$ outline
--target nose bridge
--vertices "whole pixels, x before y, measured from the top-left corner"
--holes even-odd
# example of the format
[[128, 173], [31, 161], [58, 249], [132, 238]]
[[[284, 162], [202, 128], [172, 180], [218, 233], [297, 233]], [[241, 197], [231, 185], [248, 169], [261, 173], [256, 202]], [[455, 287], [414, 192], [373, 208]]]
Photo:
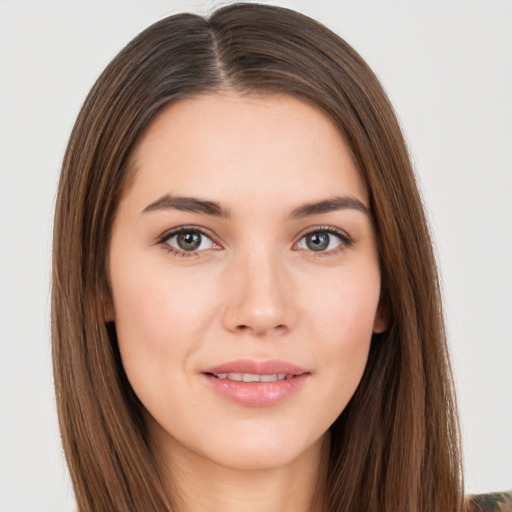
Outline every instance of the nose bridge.
[[225, 326], [231, 331], [250, 331], [255, 334], [262, 334], [272, 331], [284, 332], [291, 327], [294, 320], [293, 305], [290, 293], [291, 289], [282, 255], [275, 244], [259, 243], [254, 239], [247, 246], [245, 250], [241, 250], [234, 256], [231, 267], [228, 271], [230, 284], [229, 288], [230, 292], [226, 306], [224, 317]]

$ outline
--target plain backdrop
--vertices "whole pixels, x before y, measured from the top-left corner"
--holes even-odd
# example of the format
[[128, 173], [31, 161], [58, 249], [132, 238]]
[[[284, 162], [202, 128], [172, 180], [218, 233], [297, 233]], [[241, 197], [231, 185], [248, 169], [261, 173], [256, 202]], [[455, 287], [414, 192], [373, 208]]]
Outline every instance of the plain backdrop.
[[[376, 71], [396, 108], [410, 146], [432, 226], [441, 269], [450, 342], [460, 402], [468, 493], [512, 488], [512, 334], [512, 1], [488, 0], [398, 1], [384, 0], [298, 1], [274, 1], [318, 18], [354, 46]], [[51, 228], [56, 185], [66, 142], [79, 108], [94, 80], [112, 57], [143, 28], [165, 15], [186, 10], [204, 14], [221, 3], [209, 1], [48, 1], [0, 0], [0, 512], [65, 512], [73, 508], [73, 497], [61, 451], [52, 386], [49, 334], [49, 309]]]

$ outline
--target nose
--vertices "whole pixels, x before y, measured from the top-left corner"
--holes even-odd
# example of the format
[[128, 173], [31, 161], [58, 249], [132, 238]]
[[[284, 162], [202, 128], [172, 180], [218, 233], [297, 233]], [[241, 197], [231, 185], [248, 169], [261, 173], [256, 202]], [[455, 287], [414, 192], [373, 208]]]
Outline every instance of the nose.
[[293, 288], [284, 264], [277, 255], [259, 253], [239, 258], [227, 272], [228, 276], [225, 281], [228, 296], [223, 314], [223, 326], [231, 332], [244, 333], [260, 336], [274, 334], [284, 334], [293, 328], [297, 317], [293, 297]]

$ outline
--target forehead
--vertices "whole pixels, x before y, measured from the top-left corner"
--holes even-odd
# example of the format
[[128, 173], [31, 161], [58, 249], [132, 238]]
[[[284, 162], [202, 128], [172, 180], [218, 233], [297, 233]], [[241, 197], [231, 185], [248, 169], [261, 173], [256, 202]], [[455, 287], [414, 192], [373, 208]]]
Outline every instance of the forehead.
[[138, 142], [133, 160], [134, 179], [131, 188], [148, 198], [165, 193], [213, 197], [230, 192], [246, 198], [255, 197], [282, 199], [310, 200], [312, 195], [324, 197], [338, 193], [351, 193], [366, 202], [366, 191], [353, 162], [351, 154], [336, 126], [327, 115], [305, 101], [289, 95], [242, 95], [230, 92], [201, 95], [181, 100], [165, 108], [151, 123]]

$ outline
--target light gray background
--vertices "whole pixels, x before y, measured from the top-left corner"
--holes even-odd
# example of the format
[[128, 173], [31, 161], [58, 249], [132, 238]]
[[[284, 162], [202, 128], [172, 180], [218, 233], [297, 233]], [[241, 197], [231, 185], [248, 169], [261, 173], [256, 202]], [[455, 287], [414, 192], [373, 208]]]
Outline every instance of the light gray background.
[[[324, 22], [354, 46], [377, 72], [395, 105], [410, 144], [432, 224], [440, 261], [446, 302], [446, 312], [459, 396], [465, 448], [466, 488], [470, 492], [512, 488], [512, 338], [510, 325], [512, 312], [512, 0], [384, 1], [380, 0], [298, 1], [273, 2], [298, 9]], [[54, 406], [49, 343], [49, 289], [51, 228], [56, 184], [66, 141], [79, 108], [95, 78], [120, 48], [147, 25], [166, 15], [185, 10], [204, 13], [220, 2], [204, 1], [44, 1], [0, 1], [0, 512], [63, 511], [73, 508], [73, 499], [62, 457]]]

